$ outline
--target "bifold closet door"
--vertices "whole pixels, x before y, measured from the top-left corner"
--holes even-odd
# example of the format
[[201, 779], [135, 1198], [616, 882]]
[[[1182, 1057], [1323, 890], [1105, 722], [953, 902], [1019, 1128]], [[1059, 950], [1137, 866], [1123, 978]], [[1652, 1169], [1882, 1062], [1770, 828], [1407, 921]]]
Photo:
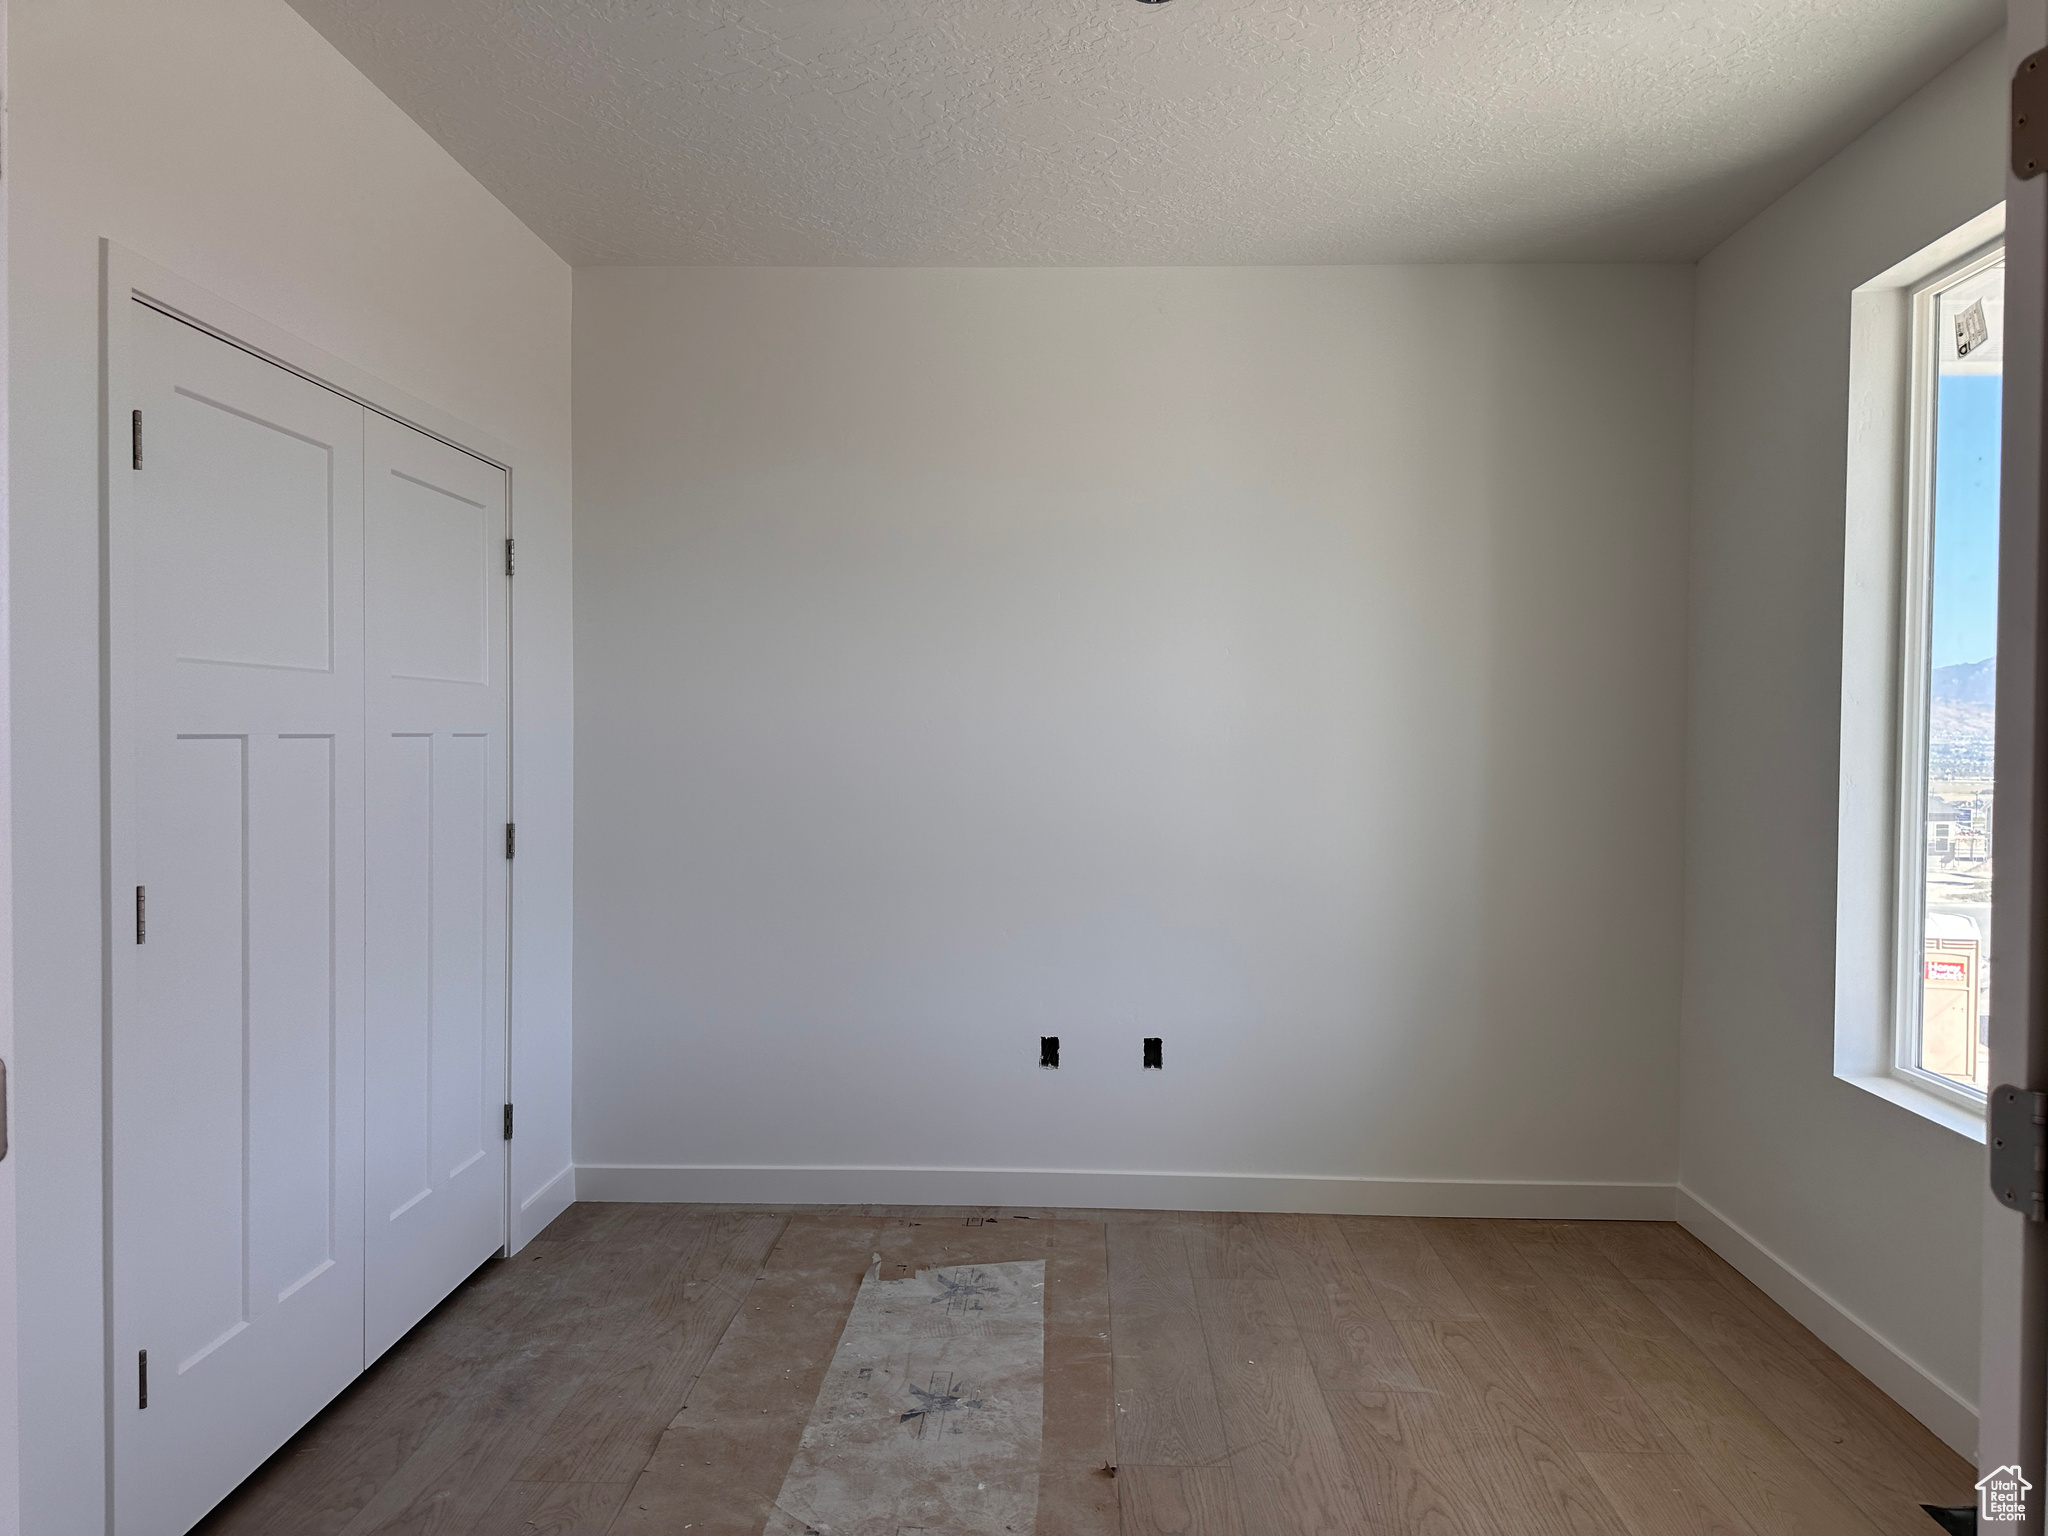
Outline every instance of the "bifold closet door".
[[109, 349], [109, 768], [112, 1387], [115, 1530], [122, 1536], [180, 1536], [506, 1240], [505, 1102], [509, 651], [505, 473], [139, 302], [117, 312]]
[[374, 1360], [506, 1241], [505, 1043], [506, 1031], [508, 684], [507, 502], [504, 471], [374, 414], [366, 423], [368, 822], [367, 877], [367, 1339]]
[[110, 381], [118, 451], [109, 464], [111, 1354], [115, 1530], [125, 1536], [183, 1533], [363, 1368], [363, 734], [362, 407], [138, 303], [122, 313], [124, 370]]

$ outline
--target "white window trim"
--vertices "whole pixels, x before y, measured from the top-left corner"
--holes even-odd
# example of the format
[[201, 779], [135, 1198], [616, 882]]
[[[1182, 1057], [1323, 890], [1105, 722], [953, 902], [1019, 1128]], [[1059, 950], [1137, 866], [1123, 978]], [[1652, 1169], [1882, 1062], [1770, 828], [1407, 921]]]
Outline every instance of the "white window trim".
[[1933, 395], [1925, 366], [1933, 339], [1932, 294], [1993, 258], [2005, 235], [2003, 203], [1856, 289], [1852, 296], [1837, 892], [1835, 1076], [1976, 1142], [1984, 1139], [1983, 1096], [1917, 1067], [1925, 832], [1929, 548]]
[[1941, 291], [2003, 260], [2003, 232], [1998, 237], [1922, 279], [1911, 290], [1909, 318], [1907, 429], [1901, 558], [1898, 737], [1892, 1010], [1892, 1074], [1910, 1085], [1981, 1117], [1986, 1095], [1919, 1067], [1924, 998], [1921, 983], [1925, 944], [1927, 756], [1930, 713], [1931, 591], [1939, 296]]

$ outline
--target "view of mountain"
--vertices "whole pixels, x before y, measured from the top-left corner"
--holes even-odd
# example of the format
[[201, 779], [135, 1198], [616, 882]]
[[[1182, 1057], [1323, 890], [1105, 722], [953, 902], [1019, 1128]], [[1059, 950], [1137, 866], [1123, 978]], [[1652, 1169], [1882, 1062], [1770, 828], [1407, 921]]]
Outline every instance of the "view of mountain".
[[1957, 664], [1933, 669], [1931, 696], [1933, 701], [1981, 705], [1989, 708], [1995, 704], [1996, 656], [1976, 662]]
[[1952, 665], [1932, 670], [1929, 719], [1930, 770], [1935, 777], [1946, 779], [1988, 776], [1992, 771], [1991, 756], [1995, 740], [1995, 691], [1996, 657], [1977, 662]]

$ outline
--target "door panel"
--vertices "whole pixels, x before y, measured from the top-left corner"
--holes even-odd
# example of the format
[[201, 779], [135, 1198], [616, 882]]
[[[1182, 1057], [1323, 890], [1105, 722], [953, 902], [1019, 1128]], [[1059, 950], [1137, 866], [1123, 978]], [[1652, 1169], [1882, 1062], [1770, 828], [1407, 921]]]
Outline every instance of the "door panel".
[[366, 1219], [371, 1223], [394, 1221], [432, 1193], [436, 1185], [431, 1098], [434, 946], [431, 919], [433, 896], [432, 735], [400, 733], [379, 744], [382, 759], [379, 786], [382, 825], [371, 852], [377, 903], [368, 918], [368, 945], [378, 972], [368, 988], [367, 1051], [378, 1085], [373, 1112], [378, 1177], [371, 1182]]
[[[386, 607], [380, 616], [389, 621], [384, 656], [391, 677], [488, 687], [491, 680], [491, 597], [502, 574], [503, 490], [481, 485], [469, 459], [421, 437], [420, 455], [435, 447], [463, 461], [446, 478], [493, 497], [487, 506], [446, 485], [429, 484], [392, 466], [378, 485], [383, 512], [379, 568]], [[489, 477], [502, 482], [502, 473], [476, 464]], [[408, 431], [385, 422], [391, 433]]]
[[334, 1218], [344, 1172], [335, 1166], [333, 991], [333, 843], [336, 824], [355, 807], [336, 804], [332, 736], [288, 736], [254, 742], [246, 811], [248, 886], [271, 897], [247, 909], [247, 1077], [250, 1309], [258, 1314], [282, 1302], [334, 1262]]
[[401, 425], [373, 415], [366, 424], [368, 837], [368, 1351], [373, 1359], [505, 1242], [506, 1163], [500, 1111], [506, 1099], [505, 1045], [508, 595], [504, 566], [506, 494], [504, 472]]
[[361, 407], [139, 304], [126, 314], [131, 375], [123, 382], [145, 423], [143, 467], [116, 461], [109, 505], [112, 1279], [116, 1530], [126, 1536], [182, 1532], [352, 1379], [362, 1367], [362, 836]]
[[484, 734], [448, 732], [433, 740], [432, 807], [433, 816], [434, 1052], [433, 1132], [436, 1168], [456, 1178], [502, 1139], [501, 1126], [491, 1126], [491, 1141], [486, 1140], [486, 1125], [502, 1102], [502, 1070], [492, 1037], [503, 1033], [502, 1018], [493, 1017], [500, 989], [493, 985], [489, 969], [499, 959], [494, 937], [494, 865], [502, 860], [502, 835], [492, 839], [488, 830], [496, 806], [491, 759], [500, 744]]
[[149, 414], [153, 456], [185, 465], [234, 465], [237, 495], [170, 499], [162, 509], [175, 533], [166, 550], [171, 562], [165, 573], [182, 597], [171, 615], [178, 659], [318, 671], [331, 669], [335, 597], [331, 564], [335, 511], [328, 497], [331, 445], [305, 438], [286, 421], [261, 418], [180, 385], [165, 399], [166, 410]]
[[[246, 910], [242, 839], [248, 741], [242, 737], [179, 737], [164, 763], [163, 802], [179, 806], [185, 820], [187, 855], [155, 876], [154, 936], [164, 993], [158, 1008], [162, 1028], [183, 1038], [185, 1069], [201, 1081], [240, 1085], [243, 1057], [241, 1021]], [[164, 1144], [181, 1148], [182, 1156], [115, 1171], [138, 1181], [151, 1204], [183, 1200], [187, 1237], [160, 1280], [184, 1293], [166, 1320], [171, 1332], [156, 1339], [160, 1359], [173, 1358], [182, 1372], [239, 1329], [248, 1317], [242, 1258], [244, 1224], [242, 1116], [220, 1114], [205, 1098], [179, 1098], [156, 1108], [153, 1128]]]

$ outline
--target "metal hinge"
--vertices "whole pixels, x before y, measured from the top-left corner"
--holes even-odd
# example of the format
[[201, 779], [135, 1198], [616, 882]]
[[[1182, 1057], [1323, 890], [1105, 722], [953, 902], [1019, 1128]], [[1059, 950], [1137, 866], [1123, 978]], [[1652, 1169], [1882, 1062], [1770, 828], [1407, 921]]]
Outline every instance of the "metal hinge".
[[514, 574], [514, 540], [508, 537], [505, 541], [505, 574], [509, 577]]
[[148, 1406], [148, 1371], [147, 1350], [139, 1350], [138, 1355], [138, 1410], [145, 1410]]
[[515, 857], [516, 833], [516, 823], [507, 822], [505, 830], [505, 859], [510, 860]]
[[146, 942], [146, 887], [137, 885], [135, 897], [135, 942], [139, 945]]
[[503, 1139], [509, 1141], [513, 1136], [514, 1106], [510, 1103], [506, 1103], [503, 1107]]
[[2028, 1091], [2002, 1084], [1991, 1091], [1988, 1101], [1989, 1162], [1992, 1191], [2000, 1203], [2037, 1221], [2048, 1219], [2048, 1093]]
[[2026, 180], [2040, 174], [2048, 164], [2048, 98], [2048, 55], [2048, 49], [2028, 55], [2017, 68], [2011, 85], [2011, 142], [2013, 175], [2018, 179]]
[[131, 426], [131, 445], [132, 467], [138, 471], [143, 467], [143, 440], [142, 413], [140, 409], [132, 411]]

